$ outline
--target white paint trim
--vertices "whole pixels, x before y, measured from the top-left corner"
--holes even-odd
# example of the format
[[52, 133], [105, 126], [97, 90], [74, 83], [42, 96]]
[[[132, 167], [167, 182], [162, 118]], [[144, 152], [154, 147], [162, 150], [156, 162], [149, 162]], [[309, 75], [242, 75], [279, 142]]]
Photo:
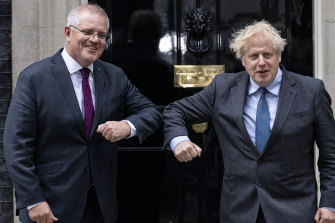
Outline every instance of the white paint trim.
[[314, 52], [313, 56], [314, 66], [314, 77], [321, 79], [324, 79], [323, 49], [324, 45], [323, 36], [322, 37], [323, 32], [322, 13], [322, 0], [317, 0], [313, 1], [313, 46]]

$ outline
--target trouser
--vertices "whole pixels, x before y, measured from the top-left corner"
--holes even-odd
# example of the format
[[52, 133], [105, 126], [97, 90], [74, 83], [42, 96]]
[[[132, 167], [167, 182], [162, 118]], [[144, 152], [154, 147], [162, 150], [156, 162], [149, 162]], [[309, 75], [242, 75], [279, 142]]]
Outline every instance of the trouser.
[[259, 207], [258, 215], [257, 216], [256, 223], [266, 223], [264, 215], [261, 207]]
[[82, 218], [81, 223], [93, 223], [91, 222], [98, 223], [104, 223], [103, 216], [102, 218], [101, 210], [99, 204], [94, 186], [89, 189], [87, 197], [87, 200], [84, 213]]

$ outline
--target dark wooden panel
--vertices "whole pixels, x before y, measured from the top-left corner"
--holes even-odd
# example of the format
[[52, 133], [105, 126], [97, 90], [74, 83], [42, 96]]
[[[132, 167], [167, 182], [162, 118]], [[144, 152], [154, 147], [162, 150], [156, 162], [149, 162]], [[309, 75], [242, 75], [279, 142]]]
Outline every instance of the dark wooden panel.
[[3, 150], [3, 143], [2, 145], [3, 137], [3, 130], [8, 108], [11, 97], [12, 89], [11, 56], [11, 0], [5, 1], [0, 1], [0, 68], [0, 183], [0, 222], [8, 223], [13, 222], [13, 199], [12, 195], [13, 191], [12, 184], [5, 164]]

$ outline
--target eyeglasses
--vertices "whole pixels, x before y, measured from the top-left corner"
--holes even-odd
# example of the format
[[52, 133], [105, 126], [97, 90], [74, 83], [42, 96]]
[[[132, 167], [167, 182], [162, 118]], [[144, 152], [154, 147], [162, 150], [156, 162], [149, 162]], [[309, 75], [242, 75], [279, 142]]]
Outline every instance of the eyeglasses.
[[107, 41], [107, 40], [109, 37], [107, 34], [103, 33], [94, 33], [90, 31], [86, 30], [82, 30], [72, 25], [69, 26], [72, 27], [84, 34], [85, 36], [89, 37], [93, 37], [97, 36], [98, 38], [102, 40]]

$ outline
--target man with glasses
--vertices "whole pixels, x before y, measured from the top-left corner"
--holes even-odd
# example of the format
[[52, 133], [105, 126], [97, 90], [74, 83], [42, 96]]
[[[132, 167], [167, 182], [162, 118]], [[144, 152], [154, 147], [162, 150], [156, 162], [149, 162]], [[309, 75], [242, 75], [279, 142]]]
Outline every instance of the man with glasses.
[[139, 143], [159, 128], [162, 122], [160, 111], [132, 85], [121, 69], [111, 64], [99, 60], [108, 39], [109, 21], [103, 9], [96, 5], [82, 5], [75, 8], [69, 13], [65, 30], [66, 43], [64, 48], [51, 57], [33, 64], [22, 71], [19, 77], [9, 110], [4, 133], [4, 147], [6, 163], [17, 194], [17, 207], [19, 211], [21, 221], [25, 223], [34, 221], [39, 223], [60, 222], [64, 223], [85, 222], [116, 222], [117, 216], [116, 183], [117, 149], [119, 140], [127, 138]]

